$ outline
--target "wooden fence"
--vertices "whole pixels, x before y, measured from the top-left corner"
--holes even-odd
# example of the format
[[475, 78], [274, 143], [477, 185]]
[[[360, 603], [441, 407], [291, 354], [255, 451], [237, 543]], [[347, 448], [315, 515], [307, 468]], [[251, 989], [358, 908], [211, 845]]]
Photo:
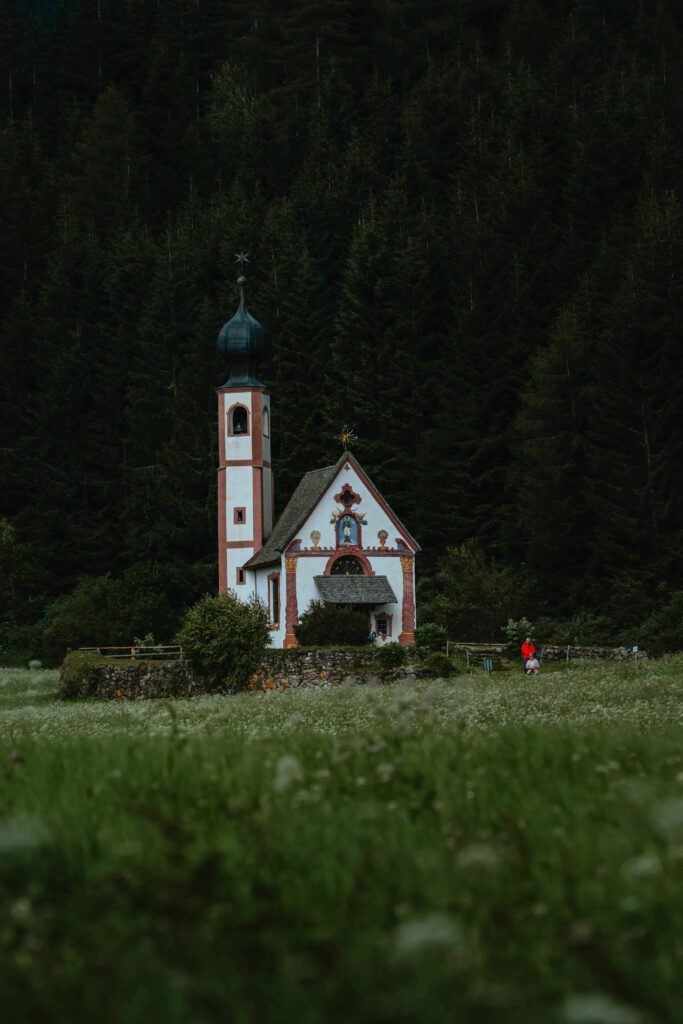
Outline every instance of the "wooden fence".
[[183, 660], [183, 649], [177, 645], [156, 645], [143, 645], [126, 647], [108, 646], [84, 647], [78, 649], [85, 652], [96, 653], [103, 657], [110, 659], [131, 660]]
[[468, 667], [475, 665], [483, 668], [488, 671], [501, 670], [502, 666], [502, 658], [506, 651], [506, 644], [484, 643], [471, 643], [447, 641], [446, 646], [446, 654], [457, 653], [465, 656]]

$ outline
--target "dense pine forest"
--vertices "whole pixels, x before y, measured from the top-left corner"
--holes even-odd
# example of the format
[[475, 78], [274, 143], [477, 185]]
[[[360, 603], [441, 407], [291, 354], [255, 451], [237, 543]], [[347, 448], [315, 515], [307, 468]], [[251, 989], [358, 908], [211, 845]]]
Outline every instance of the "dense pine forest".
[[235, 251], [250, 251], [248, 304], [272, 338], [272, 357], [262, 374], [272, 390], [277, 503], [280, 509], [304, 471], [336, 460], [338, 428], [346, 422], [360, 435], [356, 454], [421, 544], [421, 608], [455, 624], [459, 608], [487, 607], [498, 626], [504, 613], [589, 624], [606, 638], [662, 632], [683, 643], [683, 358], [681, 347], [683, 228], [683, 13], [673, 0], [76, 0], [59, 3], [4, 0], [0, 14], [0, 645], [28, 650], [68, 604], [79, 623], [95, 608], [104, 616], [74, 639], [113, 642], [112, 606], [125, 608], [128, 627], [172, 634], [179, 610], [216, 585], [215, 388], [225, 380], [214, 339], [237, 305]]

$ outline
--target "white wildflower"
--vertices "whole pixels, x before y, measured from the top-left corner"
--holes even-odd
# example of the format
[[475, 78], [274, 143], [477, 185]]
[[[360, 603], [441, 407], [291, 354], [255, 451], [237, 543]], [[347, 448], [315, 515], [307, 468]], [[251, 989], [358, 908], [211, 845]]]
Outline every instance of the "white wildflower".
[[662, 801], [655, 805], [652, 814], [653, 822], [660, 831], [666, 834], [683, 833], [683, 799], [679, 798], [674, 798]]
[[48, 838], [47, 830], [40, 819], [29, 817], [17, 817], [0, 823], [0, 855], [18, 855], [30, 852], [44, 844]]
[[24, 897], [14, 901], [10, 909], [10, 915], [15, 922], [24, 923], [30, 918], [32, 910], [32, 905], [30, 900]]
[[565, 1002], [561, 1019], [566, 1024], [640, 1024], [643, 1020], [642, 1015], [633, 1008], [616, 1002], [606, 995], [600, 994], [572, 995]]
[[454, 920], [444, 914], [434, 913], [404, 921], [395, 930], [393, 941], [394, 954], [399, 958], [410, 958], [425, 952], [452, 951], [460, 951], [464, 944], [462, 929]]
[[488, 869], [495, 868], [499, 862], [499, 856], [497, 852], [491, 845], [483, 843], [469, 845], [463, 848], [458, 857], [458, 865], [465, 868], [477, 868]]
[[298, 759], [292, 755], [284, 755], [276, 762], [274, 777], [274, 788], [276, 792], [284, 792], [293, 785], [303, 782], [303, 773], [301, 765]]
[[621, 868], [621, 875], [628, 881], [635, 881], [641, 878], [650, 877], [661, 873], [662, 865], [658, 856], [652, 852], [648, 852], [634, 857], [626, 861]]

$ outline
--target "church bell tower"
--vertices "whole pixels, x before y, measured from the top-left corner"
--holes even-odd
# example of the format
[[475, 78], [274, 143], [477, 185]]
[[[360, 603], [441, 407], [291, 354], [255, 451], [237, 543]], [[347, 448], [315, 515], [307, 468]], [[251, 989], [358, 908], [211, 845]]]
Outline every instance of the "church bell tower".
[[[218, 388], [218, 541], [219, 591], [230, 589], [247, 596], [240, 588], [248, 586], [248, 572], [242, 567], [263, 545], [272, 532], [274, 491], [271, 461], [270, 394], [257, 376], [257, 363], [268, 353], [265, 329], [248, 311], [244, 297], [245, 276], [240, 276], [237, 282], [240, 288], [240, 300], [237, 312], [222, 328], [217, 339], [217, 348], [229, 364], [230, 373], [224, 385]], [[240, 263], [247, 262], [247, 255], [241, 252], [237, 257]]]

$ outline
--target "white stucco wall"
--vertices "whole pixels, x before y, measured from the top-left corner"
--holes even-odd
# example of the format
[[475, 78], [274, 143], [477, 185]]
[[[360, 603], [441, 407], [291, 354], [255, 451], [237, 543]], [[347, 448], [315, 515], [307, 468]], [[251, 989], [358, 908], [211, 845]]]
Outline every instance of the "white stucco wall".
[[[219, 512], [225, 524], [225, 539], [228, 545], [237, 543], [249, 546], [229, 547], [220, 555], [226, 564], [226, 584], [246, 597], [251, 587], [237, 584], [237, 569], [245, 564], [272, 531], [272, 470], [269, 465], [271, 447], [270, 436], [263, 437], [264, 409], [270, 414], [270, 396], [261, 391], [246, 390], [225, 392], [220, 395], [220, 426], [225, 466], [221, 471], [225, 473], [225, 502]], [[246, 407], [249, 417], [249, 434], [229, 434], [229, 422], [232, 409], [237, 405]], [[244, 509], [244, 522], [235, 523], [235, 511], [238, 507]], [[254, 522], [258, 509], [258, 491], [260, 487], [262, 522]], [[254, 466], [255, 457], [259, 451], [262, 440], [263, 465]], [[255, 416], [254, 411], [261, 401], [262, 409]], [[232, 465], [242, 461], [246, 465]]]
[[268, 590], [268, 578], [272, 573], [280, 572], [280, 613], [279, 628], [271, 630], [271, 645], [279, 648], [283, 646], [285, 631], [285, 602], [286, 604], [284, 565], [275, 564], [248, 572], [249, 582], [249, 593], [255, 593], [268, 609], [269, 605]]
[[380, 543], [377, 534], [380, 529], [384, 529], [388, 532], [387, 547], [394, 546], [397, 532], [388, 515], [370, 493], [366, 485], [352, 466], [348, 470], [342, 469], [325, 492], [322, 498], [298, 535], [301, 537], [302, 547], [312, 547], [310, 536], [311, 530], [318, 530], [321, 534], [320, 547], [336, 547], [335, 528], [330, 522], [332, 512], [340, 507], [334, 502], [334, 495], [338, 493], [347, 482], [361, 498], [361, 503], [353, 508], [355, 512], [366, 515], [367, 524], [362, 527], [362, 548], [379, 547]]
[[[251, 460], [252, 456], [253, 419], [252, 412], [252, 392], [248, 391], [241, 392], [231, 391], [222, 393], [222, 414], [220, 428], [222, 433], [224, 448], [224, 459], [244, 459]], [[249, 415], [249, 434], [241, 435], [229, 435], [227, 414], [233, 405], [242, 405], [247, 408]]]

